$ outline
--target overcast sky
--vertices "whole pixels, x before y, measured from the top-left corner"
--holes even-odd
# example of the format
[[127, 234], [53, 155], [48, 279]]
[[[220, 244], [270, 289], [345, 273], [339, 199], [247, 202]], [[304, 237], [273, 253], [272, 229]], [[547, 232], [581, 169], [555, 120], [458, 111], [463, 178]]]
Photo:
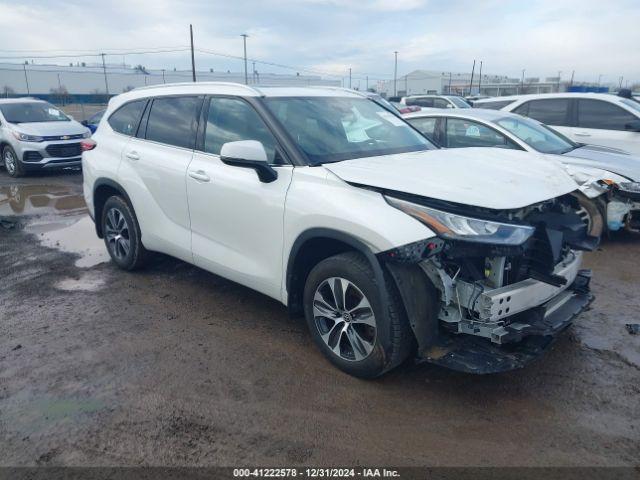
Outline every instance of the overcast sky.
[[[188, 45], [188, 23], [194, 24], [196, 47], [233, 55], [242, 55], [241, 33], [248, 33], [248, 56], [257, 59], [346, 76], [351, 66], [354, 78], [390, 78], [393, 74], [393, 51], [399, 51], [399, 75], [413, 70], [470, 71], [474, 59], [484, 62], [484, 72], [519, 77], [524, 67], [527, 76], [555, 76], [561, 69], [563, 78], [569, 78], [573, 69], [577, 80], [596, 81], [601, 73], [605, 82], [617, 82], [621, 75], [627, 80], [640, 81], [640, 6], [637, 0], [535, 0], [510, 2], [494, 0], [372, 0], [263, 0], [103, 0], [99, 1], [51, 0], [0, 0], [0, 56], [23, 55], [9, 50], [106, 50]], [[126, 57], [126, 63], [144, 65], [151, 68], [185, 69], [190, 66], [188, 52]], [[197, 69], [242, 70], [242, 61], [198, 53], [196, 59]], [[61, 58], [53, 60], [35, 59], [36, 63], [68, 63], [74, 59]], [[272, 72], [285, 70], [258, 64], [258, 71]], [[107, 57], [107, 62], [123, 62], [121, 57]]]

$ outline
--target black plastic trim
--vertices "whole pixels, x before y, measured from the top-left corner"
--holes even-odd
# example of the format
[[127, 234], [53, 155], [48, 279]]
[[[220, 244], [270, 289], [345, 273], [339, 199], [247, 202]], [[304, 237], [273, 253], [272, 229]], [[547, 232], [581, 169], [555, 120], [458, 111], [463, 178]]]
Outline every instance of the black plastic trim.
[[[118, 183], [113, 180], [103, 177], [99, 177], [94, 183], [93, 191], [94, 207], [95, 211], [95, 202], [96, 192], [99, 187], [103, 186], [107, 186], [112, 188], [116, 190], [125, 198], [129, 205], [133, 205], [130, 198], [127, 193], [125, 189]], [[92, 217], [95, 223], [96, 233], [99, 238], [103, 238], [100, 223], [100, 219]]]

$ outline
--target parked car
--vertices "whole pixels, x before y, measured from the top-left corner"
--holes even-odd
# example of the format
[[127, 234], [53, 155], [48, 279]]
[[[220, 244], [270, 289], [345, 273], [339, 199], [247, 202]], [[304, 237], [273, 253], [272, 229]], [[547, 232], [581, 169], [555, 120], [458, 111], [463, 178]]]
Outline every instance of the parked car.
[[[613, 232], [624, 227], [629, 230], [640, 231], [640, 182], [640, 162], [640, 158], [611, 149], [576, 143], [538, 121], [507, 112], [475, 109], [445, 111], [434, 109], [427, 110], [403, 116], [407, 121], [436, 143], [447, 148], [474, 147], [498, 147], [552, 155], [573, 169], [570, 173], [578, 183], [605, 181], [609, 188], [603, 187], [598, 195], [594, 195], [599, 212], [606, 221], [602, 226]], [[593, 223], [594, 219], [589, 215], [588, 222]]]
[[3, 163], [9, 175], [17, 177], [34, 170], [70, 167], [79, 167], [81, 163], [81, 140], [90, 136], [90, 131], [54, 106], [46, 102], [31, 98], [18, 98], [14, 99], [0, 99], [0, 147]]
[[421, 107], [420, 107], [416, 105], [412, 105], [408, 106], [398, 102], [390, 102], [392, 106], [398, 110], [401, 114], [416, 112], [421, 110]]
[[631, 99], [609, 94], [585, 93], [557, 93], [503, 97], [499, 99], [479, 100], [473, 104], [476, 108], [496, 108], [496, 102], [504, 102], [500, 109], [532, 118], [552, 127], [575, 142], [615, 148], [640, 156], [640, 103]]
[[577, 185], [561, 166], [529, 153], [496, 149], [440, 150], [395, 113], [358, 92], [325, 88], [252, 87], [238, 84], [201, 82], [140, 88], [112, 98], [98, 132], [83, 142], [84, 195], [89, 211], [114, 263], [125, 271], [142, 267], [152, 250], [169, 254], [258, 291], [287, 305], [292, 314], [304, 314], [314, 343], [335, 366], [353, 375], [370, 378], [391, 370], [414, 352], [418, 359], [463, 371], [486, 374], [520, 367], [537, 357], [591, 300], [588, 271], [580, 270], [582, 251], [596, 247], [597, 239], [589, 236], [577, 212], [580, 206], [573, 195]]
[[92, 115], [89, 119], [81, 121], [81, 124], [85, 126], [94, 134], [97, 129], [98, 125], [106, 110], [102, 110]]
[[400, 102], [401, 103], [408, 106], [416, 106], [430, 108], [443, 108], [441, 109], [449, 108], [453, 109], [460, 108], [472, 108], [470, 104], [462, 97], [454, 95], [416, 95], [412, 96], [403, 97]]

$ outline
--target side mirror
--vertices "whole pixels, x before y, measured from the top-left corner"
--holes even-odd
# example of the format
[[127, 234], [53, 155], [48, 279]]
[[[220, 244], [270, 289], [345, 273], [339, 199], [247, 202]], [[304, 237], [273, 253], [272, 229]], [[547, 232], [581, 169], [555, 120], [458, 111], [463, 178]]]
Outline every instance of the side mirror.
[[88, 121], [86, 120], [82, 120], [81, 123], [84, 126], [88, 126]]
[[275, 181], [278, 178], [277, 171], [268, 164], [266, 152], [261, 142], [253, 140], [245, 140], [241, 141], [228, 142], [222, 145], [220, 155], [220, 159], [224, 164], [245, 168], [250, 168], [255, 170], [261, 182], [268, 183]]
[[635, 120], [630, 122], [625, 125], [625, 129], [628, 131], [636, 132], [640, 132], [640, 120]]

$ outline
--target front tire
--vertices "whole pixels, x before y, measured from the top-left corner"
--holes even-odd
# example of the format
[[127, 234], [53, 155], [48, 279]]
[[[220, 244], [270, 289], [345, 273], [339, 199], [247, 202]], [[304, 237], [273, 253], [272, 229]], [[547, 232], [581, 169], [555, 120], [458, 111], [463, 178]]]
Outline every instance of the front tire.
[[304, 295], [304, 308], [306, 321], [314, 342], [329, 361], [348, 374], [363, 378], [375, 378], [397, 366], [405, 360], [412, 350], [414, 342], [399, 295], [390, 278], [386, 278], [383, 287], [386, 291], [387, 305], [383, 303], [371, 264], [358, 252], [348, 252], [325, 259], [312, 269], [306, 281]]
[[148, 252], [144, 247], [141, 240], [141, 231], [134, 212], [130, 205], [121, 196], [112, 196], [106, 201], [102, 210], [101, 226], [106, 247], [114, 263], [122, 269], [130, 271], [142, 267], [148, 258]]
[[12, 177], [16, 178], [24, 175], [24, 169], [15, 152], [11, 146], [5, 146], [2, 152], [3, 163], [8, 174]]

